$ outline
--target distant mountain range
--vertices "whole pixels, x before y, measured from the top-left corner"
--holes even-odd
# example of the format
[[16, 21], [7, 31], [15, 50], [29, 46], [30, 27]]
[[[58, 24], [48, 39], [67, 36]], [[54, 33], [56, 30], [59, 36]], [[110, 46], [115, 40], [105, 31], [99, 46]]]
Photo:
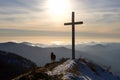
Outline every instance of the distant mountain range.
[[34, 63], [27, 59], [17, 55], [17, 54], [12, 53], [3, 51], [0, 51], [0, 80], [10, 80], [15, 77], [27, 71], [32, 69], [33, 68], [37, 66], [34, 64]]
[[[31, 60], [31, 61], [35, 62], [38, 66], [42, 66], [47, 63], [50, 62], [50, 53], [53, 52], [56, 54], [57, 58], [58, 61], [61, 58], [66, 57], [71, 58], [71, 45], [64, 45], [56, 46], [58, 45], [47, 46], [43, 44], [34, 44], [26, 42], [20, 43], [11, 42], [7, 42], [5, 43], [0, 43], [0, 50], [16, 53], [16, 54], [24, 57]], [[113, 71], [114, 72], [120, 75], [120, 64], [119, 60], [120, 54], [120, 43], [97, 43], [94, 42], [90, 43], [80, 44], [76, 45], [76, 58], [78, 58], [82, 56], [83, 57], [85, 57], [92, 61], [97, 63], [101, 65], [106, 65], [111, 67]]]
[[[34, 62], [38, 65], [41, 66], [49, 62], [50, 62], [50, 53], [53, 52], [54, 52], [55, 56], [56, 55], [58, 61], [60, 58], [66, 57], [69, 57], [70, 59], [71, 55], [71, 49], [70, 49], [63, 47], [46, 47], [42, 48], [44, 47], [32, 46], [28, 45], [28, 42], [27, 45], [24, 41], [24, 43], [22, 43], [8, 42], [6, 43], [0, 43], [0, 50], [11, 52], [15, 53], [28, 59], [29, 59]], [[86, 54], [85, 53], [80, 51], [76, 51], [76, 55], [79, 59], [80, 55], [80, 54], [84, 54], [86, 55], [87, 54], [88, 56], [87, 52]]]

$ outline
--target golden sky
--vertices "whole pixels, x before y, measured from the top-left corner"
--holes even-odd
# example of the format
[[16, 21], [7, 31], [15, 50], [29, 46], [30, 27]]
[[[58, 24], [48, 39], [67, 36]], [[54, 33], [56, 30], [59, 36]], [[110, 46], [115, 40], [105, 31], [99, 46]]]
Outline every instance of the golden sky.
[[22, 41], [27, 42], [51, 44], [61, 43], [62, 44], [67, 44], [71, 42], [71, 26], [64, 26], [65, 21], [66, 22], [70, 22], [71, 20], [71, 12], [75, 10], [76, 21], [82, 21], [85, 23], [84, 24], [76, 26], [76, 43], [85, 42], [97, 41], [98, 42], [120, 42], [120, 0], [0, 0], [0, 42], [13, 41], [24, 42]]

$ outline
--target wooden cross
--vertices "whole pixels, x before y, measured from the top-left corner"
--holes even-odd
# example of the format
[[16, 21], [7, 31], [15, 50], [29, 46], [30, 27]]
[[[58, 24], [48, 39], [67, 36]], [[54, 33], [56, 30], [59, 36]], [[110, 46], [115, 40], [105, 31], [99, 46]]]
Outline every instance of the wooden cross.
[[75, 25], [78, 24], [83, 24], [83, 22], [82, 21], [78, 22], [75, 22], [75, 15], [73, 11], [72, 14], [72, 22], [68, 23], [64, 23], [64, 25], [72, 25], [72, 59], [75, 59]]

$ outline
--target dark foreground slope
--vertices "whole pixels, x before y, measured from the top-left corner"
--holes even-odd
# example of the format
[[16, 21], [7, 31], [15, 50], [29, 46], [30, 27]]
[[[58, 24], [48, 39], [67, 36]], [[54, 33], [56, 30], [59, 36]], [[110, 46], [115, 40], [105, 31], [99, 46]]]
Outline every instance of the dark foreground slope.
[[20, 74], [32, 69], [33, 68], [37, 66], [32, 62], [29, 60], [27, 60], [27, 59], [17, 55], [16, 54], [3, 51], [0, 51], [0, 80], [10, 80], [16, 76], [20, 75]]
[[17, 77], [11, 80], [62, 80], [62, 76], [64, 75], [53, 75], [55, 76], [51, 75], [53, 76], [47, 74], [48, 71], [51, 71], [56, 67], [62, 64], [69, 59], [65, 58], [63, 58], [59, 61], [55, 62], [46, 64], [44, 67], [39, 67], [26, 73], [22, 74]]

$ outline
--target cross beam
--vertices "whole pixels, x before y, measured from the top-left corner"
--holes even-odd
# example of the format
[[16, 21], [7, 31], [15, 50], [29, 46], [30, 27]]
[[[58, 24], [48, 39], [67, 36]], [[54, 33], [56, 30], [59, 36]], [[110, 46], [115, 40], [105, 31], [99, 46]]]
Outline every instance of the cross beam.
[[75, 25], [79, 24], [83, 24], [83, 22], [82, 21], [78, 22], [75, 22], [75, 14], [76, 13], [72, 12], [72, 22], [68, 23], [64, 23], [64, 25], [72, 25], [72, 59], [75, 59]]

